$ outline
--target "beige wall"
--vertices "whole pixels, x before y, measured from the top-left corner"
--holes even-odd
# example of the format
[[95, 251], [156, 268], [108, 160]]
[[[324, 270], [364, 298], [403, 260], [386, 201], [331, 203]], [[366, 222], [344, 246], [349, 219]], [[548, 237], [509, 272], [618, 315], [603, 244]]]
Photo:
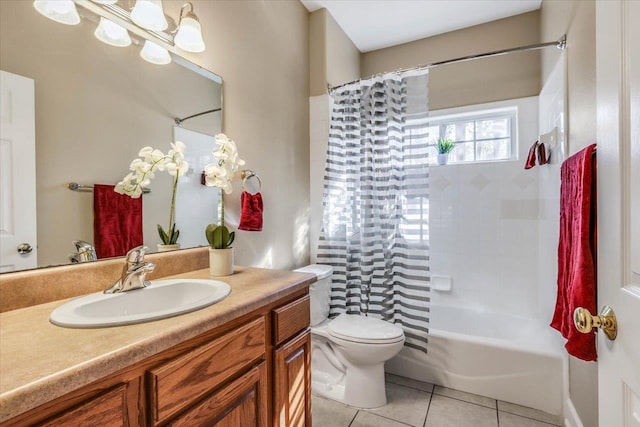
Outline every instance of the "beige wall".
[[[259, 0], [212, 1], [200, 0], [194, 2], [195, 13], [199, 16], [207, 49], [204, 53], [187, 55], [189, 59], [222, 76], [224, 80], [224, 116], [223, 131], [237, 142], [240, 155], [247, 162], [246, 167], [255, 171], [261, 177], [264, 202], [264, 232], [237, 232], [235, 244], [236, 264], [287, 269], [305, 264], [309, 259], [308, 228], [309, 204], [309, 13], [300, 2]], [[227, 223], [235, 228], [239, 220], [241, 183], [236, 181], [232, 195], [225, 197]], [[166, 13], [176, 17], [184, 1], [164, 1]]]
[[[537, 43], [540, 39], [539, 20], [539, 10], [391, 47], [365, 53], [361, 57], [361, 76], [363, 77], [382, 72], [428, 64], [433, 62], [486, 52]], [[525, 52], [435, 68], [431, 70], [429, 83], [430, 110], [531, 96], [535, 96], [540, 92], [539, 52]]]
[[315, 96], [327, 93], [327, 84], [334, 86], [360, 78], [360, 52], [326, 9], [320, 9], [310, 14], [310, 95]]
[[[567, 34], [567, 84], [568, 100], [567, 104], [568, 120], [568, 156], [596, 141], [596, 99], [595, 76], [595, 2], [578, 0], [572, 1], [544, 0], [541, 9], [541, 37], [546, 40], [556, 38], [565, 33]], [[569, 387], [570, 397], [585, 427], [596, 427], [598, 422], [597, 363], [583, 362], [570, 356], [569, 363]], [[559, 57], [559, 52], [548, 48], [543, 52], [541, 68], [543, 82], [548, 76]]]

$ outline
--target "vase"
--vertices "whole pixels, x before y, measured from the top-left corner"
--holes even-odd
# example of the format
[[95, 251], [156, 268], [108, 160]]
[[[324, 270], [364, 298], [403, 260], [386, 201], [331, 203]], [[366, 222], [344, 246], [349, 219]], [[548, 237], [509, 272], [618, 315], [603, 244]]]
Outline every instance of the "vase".
[[232, 275], [234, 271], [233, 269], [234, 265], [234, 255], [233, 248], [217, 249], [209, 248], [209, 258], [210, 276], [223, 276]]
[[181, 244], [178, 243], [174, 244], [157, 244], [157, 248], [158, 252], [164, 252], [176, 250], [180, 249], [180, 245]]
[[449, 153], [439, 153], [437, 157], [437, 161], [438, 165], [446, 165], [448, 162], [448, 157]]

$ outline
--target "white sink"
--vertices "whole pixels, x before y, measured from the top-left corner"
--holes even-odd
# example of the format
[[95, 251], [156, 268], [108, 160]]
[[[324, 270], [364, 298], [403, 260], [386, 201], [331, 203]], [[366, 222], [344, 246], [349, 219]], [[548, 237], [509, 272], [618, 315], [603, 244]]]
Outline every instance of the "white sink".
[[60, 326], [74, 328], [91, 328], [116, 326], [146, 322], [179, 315], [200, 309], [223, 300], [231, 291], [229, 285], [221, 281], [196, 279], [170, 279], [166, 280], [153, 280], [148, 287], [121, 293], [105, 294], [101, 292], [74, 299], [55, 309], [50, 316], [51, 323]]

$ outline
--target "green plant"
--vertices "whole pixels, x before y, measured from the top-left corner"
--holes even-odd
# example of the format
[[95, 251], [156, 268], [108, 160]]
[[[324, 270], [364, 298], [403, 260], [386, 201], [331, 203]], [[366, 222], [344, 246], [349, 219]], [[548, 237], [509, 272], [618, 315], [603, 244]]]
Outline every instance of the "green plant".
[[437, 146], [438, 154], [445, 154], [451, 152], [455, 147], [455, 142], [449, 139], [439, 138], [437, 142]]
[[205, 234], [208, 241], [212, 249], [226, 249], [230, 247], [234, 240], [235, 236], [235, 232], [230, 232], [226, 226], [222, 225], [212, 224], [208, 224], [205, 230]]

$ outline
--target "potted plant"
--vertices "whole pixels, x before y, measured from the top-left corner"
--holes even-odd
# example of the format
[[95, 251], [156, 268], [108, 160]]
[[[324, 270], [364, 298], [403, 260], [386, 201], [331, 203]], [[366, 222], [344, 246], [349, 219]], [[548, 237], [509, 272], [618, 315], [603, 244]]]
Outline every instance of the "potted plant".
[[455, 142], [452, 140], [443, 138], [439, 138], [437, 142], [437, 146], [438, 154], [437, 161], [438, 165], [444, 165], [448, 163], [448, 158], [449, 154], [455, 147]]
[[159, 223], [157, 227], [159, 236], [162, 243], [158, 244], [158, 252], [179, 249], [178, 239], [180, 232], [176, 227], [175, 218], [175, 203], [179, 178], [188, 171], [188, 164], [184, 159], [184, 151], [186, 147], [184, 143], [177, 141], [171, 144], [171, 148], [166, 155], [159, 150], [148, 146], [141, 149], [138, 154], [139, 158], [134, 159], [130, 165], [131, 172], [122, 179], [115, 187], [115, 192], [128, 195], [133, 198], [141, 197], [144, 186], [148, 186], [156, 171], [166, 171], [173, 177], [172, 194], [169, 215], [169, 222], [166, 231]]
[[209, 243], [210, 276], [221, 276], [233, 274], [234, 254], [231, 245], [235, 238], [235, 232], [230, 232], [224, 221], [224, 194], [231, 194], [233, 190], [232, 181], [240, 166], [245, 164], [244, 160], [239, 158], [235, 142], [223, 134], [217, 134], [214, 139], [219, 146], [213, 153], [215, 161], [205, 166], [205, 185], [221, 188], [221, 207], [220, 224], [208, 224], [204, 232]]

